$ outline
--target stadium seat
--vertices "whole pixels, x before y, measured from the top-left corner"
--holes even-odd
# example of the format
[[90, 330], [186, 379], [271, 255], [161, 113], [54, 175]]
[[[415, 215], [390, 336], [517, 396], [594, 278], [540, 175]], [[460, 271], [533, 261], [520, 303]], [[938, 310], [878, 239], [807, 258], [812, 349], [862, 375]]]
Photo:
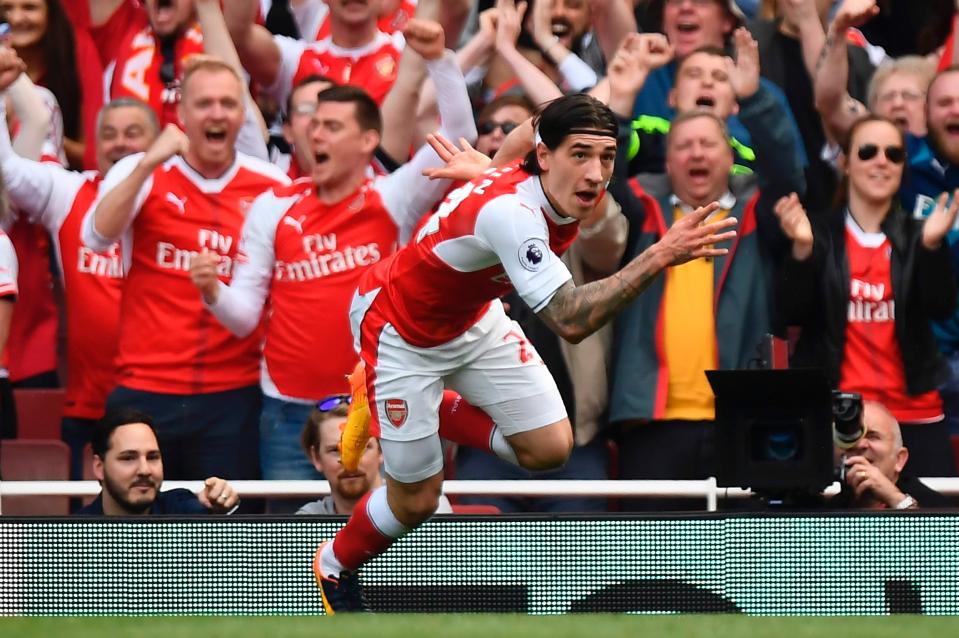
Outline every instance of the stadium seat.
[[[0, 442], [0, 473], [4, 481], [29, 480], [69, 480], [69, 470], [70, 454], [68, 446], [63, 442], [55, 440], [7, 439]], [[69, 511], [69, 498], [44, 496], [40, 497], [13, 497], [3, 496], [0, 505], [3, 515], [19, 515], [23, 516], [40, 515], [67, 515]]]
[[497, 506], [488, 504], [458, 504], [450, 502], [453, 514], [472, 514], [476, 515], [491, 514], [500, 514], [501, 510]]
[[14, 397], [17, 411], [18, 429], [18, 438], [23, 439], [35, 440], [39, 439], [60, 440], [61, 436], [61, 423], [64, 400], [64, 391], [60, 389], [23, 389], [14, 389]]

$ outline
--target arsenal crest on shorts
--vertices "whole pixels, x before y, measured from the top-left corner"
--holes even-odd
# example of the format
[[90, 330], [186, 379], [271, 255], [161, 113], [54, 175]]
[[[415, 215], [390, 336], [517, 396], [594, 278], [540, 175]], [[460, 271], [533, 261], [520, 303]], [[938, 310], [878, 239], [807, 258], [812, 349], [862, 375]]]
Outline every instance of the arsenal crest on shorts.
[[408, 414], [408, 408], [406, 400], [400, 399], [387, 399], [385, 402], [385, 409], [387, 418], [392, 425], [397, 428], [401, 427], [406, 421]]

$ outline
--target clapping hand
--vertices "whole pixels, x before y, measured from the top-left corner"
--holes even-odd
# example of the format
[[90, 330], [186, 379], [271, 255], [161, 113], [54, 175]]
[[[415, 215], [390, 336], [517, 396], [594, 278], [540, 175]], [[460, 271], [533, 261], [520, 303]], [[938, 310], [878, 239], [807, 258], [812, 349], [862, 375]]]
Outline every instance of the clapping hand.
[[798, 261], [803, 261], [811, 255], [813, 247], [813, 232], [807, 215], [796, 193], [791, 193], [790, 195], [779, 199], [774, 206], [774, 213], [779, 220], [782, 231], [792, 243], [793, 258]]
[[959, 208], [959, 188], [952, 193], [951, 203], [948, 199], [948, 193], [942, 193], [939, 197], [933, 211], [925, 220], [922, 231], [922, 241], [925, 248], [929, 250], [936, 250], [941, 244], [946, 235], [954, 226]]

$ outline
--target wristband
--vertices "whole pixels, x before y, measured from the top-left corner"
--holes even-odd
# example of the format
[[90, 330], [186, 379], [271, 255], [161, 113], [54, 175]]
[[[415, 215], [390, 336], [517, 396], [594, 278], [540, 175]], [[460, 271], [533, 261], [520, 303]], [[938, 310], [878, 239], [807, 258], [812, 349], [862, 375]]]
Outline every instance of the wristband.
[[904, 510], [918, 507], [918, 504], [914, 498], [910, 495], [906, 494], [904, 498], [897, 504], [894, 507], [895, 510]]

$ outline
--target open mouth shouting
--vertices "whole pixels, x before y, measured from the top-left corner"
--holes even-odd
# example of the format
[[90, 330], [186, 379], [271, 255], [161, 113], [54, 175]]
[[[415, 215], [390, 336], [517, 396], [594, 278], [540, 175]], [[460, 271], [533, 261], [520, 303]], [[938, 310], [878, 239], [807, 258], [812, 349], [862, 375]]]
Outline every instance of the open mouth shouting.
[[209, 142], [215, 144], [221, 144], [226, 142], [227, 138], [227, 129], [222, 126], [209, 126], [204, 129], [205, 139]]
[[701, 108], [708, 109], [712, 109], [716, 106], [716, 102], [715, 98], [709, 95], [700, 95], [695, 101], [696, 107]]

